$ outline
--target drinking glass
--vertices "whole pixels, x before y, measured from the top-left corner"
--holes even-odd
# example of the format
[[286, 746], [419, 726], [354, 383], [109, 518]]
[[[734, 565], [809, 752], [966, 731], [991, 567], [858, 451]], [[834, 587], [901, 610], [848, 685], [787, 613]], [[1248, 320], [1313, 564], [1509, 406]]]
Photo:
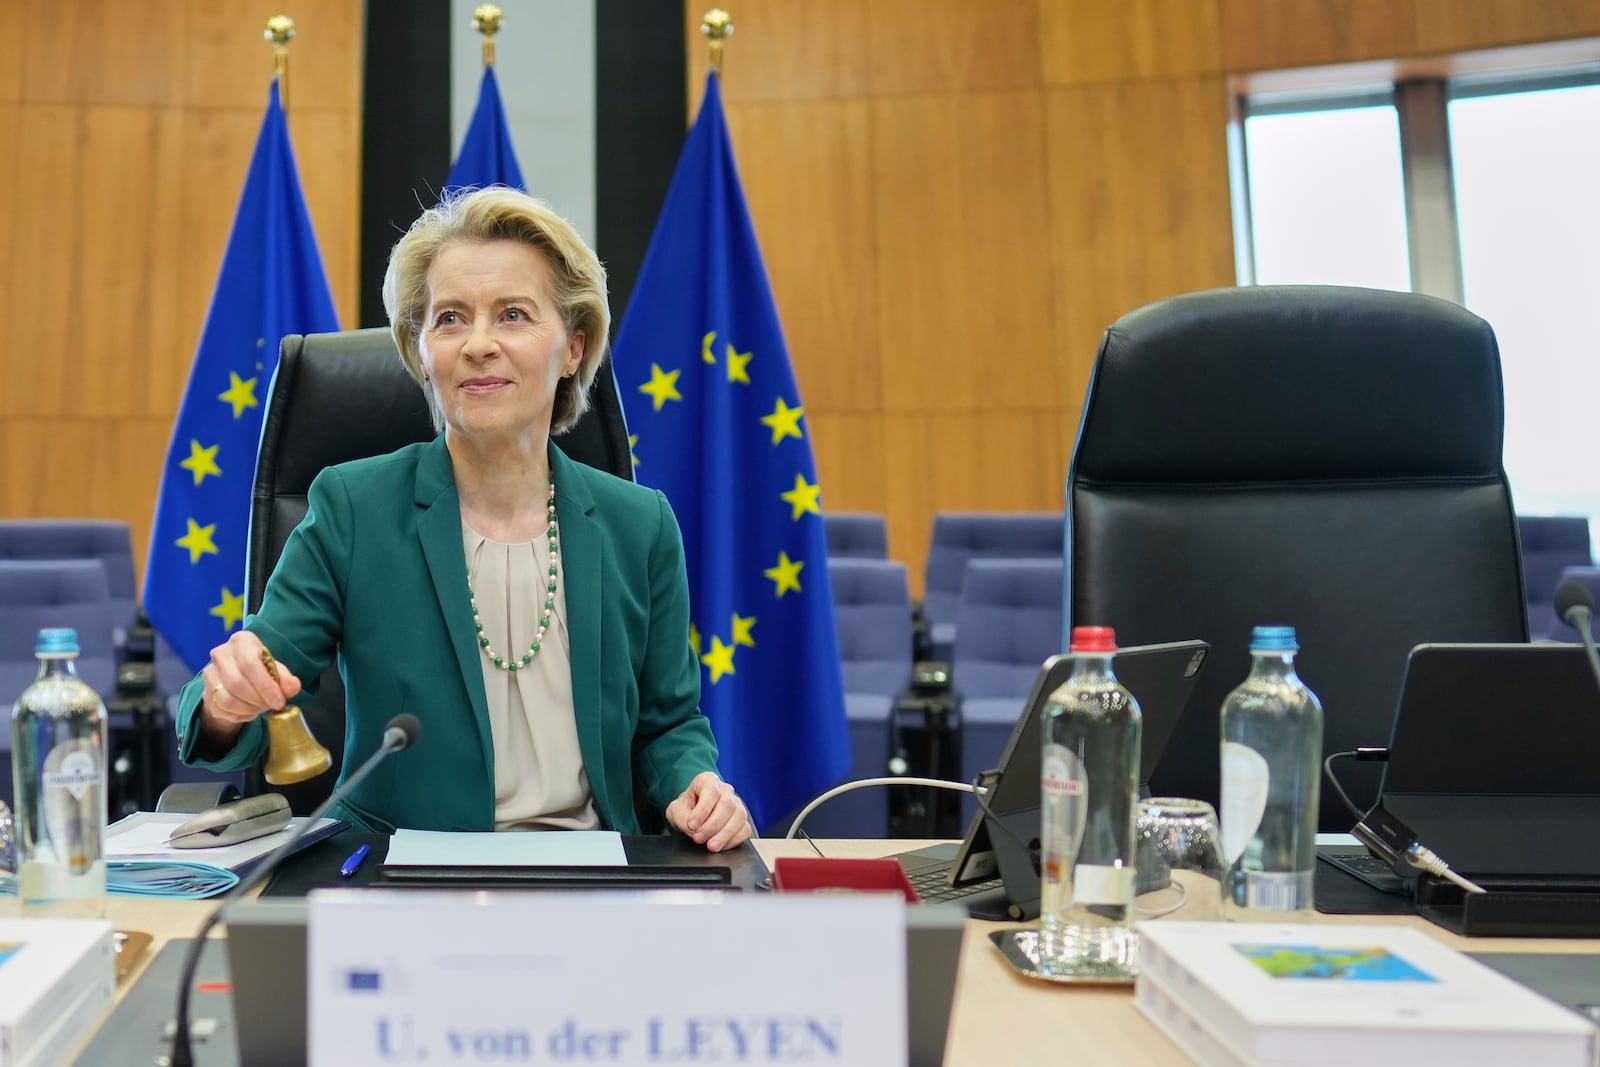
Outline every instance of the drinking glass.
[[1221, 835], [1215, 810], [1208, 802], [1188, 798], [1160, 797], [1142, 801], [1136, 820], [1136, 871], [1134, 910], [1135, 919], [1216, 920], [1220, 914], [1220, 884], [1224, 869], [1221, 850]]

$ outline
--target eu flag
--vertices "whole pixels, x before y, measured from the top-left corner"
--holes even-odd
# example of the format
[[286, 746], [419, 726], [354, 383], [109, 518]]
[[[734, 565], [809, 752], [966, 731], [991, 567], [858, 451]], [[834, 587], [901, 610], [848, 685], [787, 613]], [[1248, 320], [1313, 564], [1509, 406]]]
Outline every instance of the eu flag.
[[757, 825], [764, 827], [844, 777], [851, 761], [817, 477], [804, 412], [736, 168], [715, 75], [710, 75], [700, 112], [687, 140], [615, 345], [614, 362], [635, 447], [637, 479], [666, 493], [683, 531], [692, 609], [692, 639], [702, 664], [702, 706], [718, 739], [723, 775], [739, 789]]
[[485, 66], [478, 101], [460, 150], [446, 183], [445, 196], [465, 188], [482, 187], [498, 184], [525, 190], [524, 180], [512, 145], [493, 67]]
[[285, 334], [338, 331], [339, 325], [301, 189], [276, 80], [272, 83], [267, 107], [167, 455], [145, 573], [144, 604], [153, 625], [191, 669], [200, 670], [210, 651], [242, 622], [248, 518], [264, 402]]

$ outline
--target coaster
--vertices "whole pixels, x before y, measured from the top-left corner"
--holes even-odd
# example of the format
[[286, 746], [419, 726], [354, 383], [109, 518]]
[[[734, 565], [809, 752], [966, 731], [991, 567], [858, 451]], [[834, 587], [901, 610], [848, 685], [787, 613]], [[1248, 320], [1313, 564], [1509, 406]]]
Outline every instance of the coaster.
[[1031, 927], [993, 931], [989, 937], [1007, 963], [1018, 973], [1027, 978], [1059, 984], [1109, 986], [1132, 986], [1137, 970], [1131, 969], [1123, 973], [1111, 972], [1076, 974], [1061, 974], [1047, 973], [1039, 969], [1038, 928]]

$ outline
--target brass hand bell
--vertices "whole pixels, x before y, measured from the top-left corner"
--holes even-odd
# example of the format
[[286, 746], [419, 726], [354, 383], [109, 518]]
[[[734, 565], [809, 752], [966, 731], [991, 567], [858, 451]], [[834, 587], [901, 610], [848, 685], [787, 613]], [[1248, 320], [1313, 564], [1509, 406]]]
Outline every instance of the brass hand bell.
[[[313, 736], [299, 708], [293, 704], [268, 712], [266, 718], [269, 741], [269, 750], [264, 769], [264, 777], [269, 784], [280, 785], [299, 783], [329, 770], [332, 765], [331, 754]], [[278, 680], [276, 664], [270, 652], [263, 647], [261, 661], [274, 680]]]

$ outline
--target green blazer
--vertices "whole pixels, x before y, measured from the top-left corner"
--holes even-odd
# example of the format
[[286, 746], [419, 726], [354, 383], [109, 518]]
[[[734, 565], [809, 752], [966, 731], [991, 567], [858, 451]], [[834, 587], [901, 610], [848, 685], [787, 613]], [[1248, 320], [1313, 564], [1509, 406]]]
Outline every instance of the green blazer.
[[[345, 759], [340, 781], [379, 746], [385, 725], [394, 714], [411, 712], [423, 725], [418, 746], [387, 758], [334, 813], [363, 829], [493, 830], [494, 826], [494, 756], [478, 645], [471, 617], [458, 494], [443, 436], [430, 442], [325, 469], [309, 488], [307, 516], [290, 535], [257, 613], [244, 624], [297, 676], [312, 687], [335, 657], [346, 687]], [[696, 774], [716, 768], [717, 748], [699, 707], [699, 665], [690, 644], [687, 583], [681, 534], [662, 494], [575, 462], [552, 446], [548, 452], [556, 485], [575, 712], [581, 752], [601, 823], [624, 833], [638, 833], [634, 785], [660, 810], [678, 796]], [[213, 761], [194, 754], [204, 682], [197, 676], [181, 692], [176, 723], [183, 762], [217, 770], [243, 769], [260, 760], [268, 746], [264, 718], [249, 723], [230, 752]]]

